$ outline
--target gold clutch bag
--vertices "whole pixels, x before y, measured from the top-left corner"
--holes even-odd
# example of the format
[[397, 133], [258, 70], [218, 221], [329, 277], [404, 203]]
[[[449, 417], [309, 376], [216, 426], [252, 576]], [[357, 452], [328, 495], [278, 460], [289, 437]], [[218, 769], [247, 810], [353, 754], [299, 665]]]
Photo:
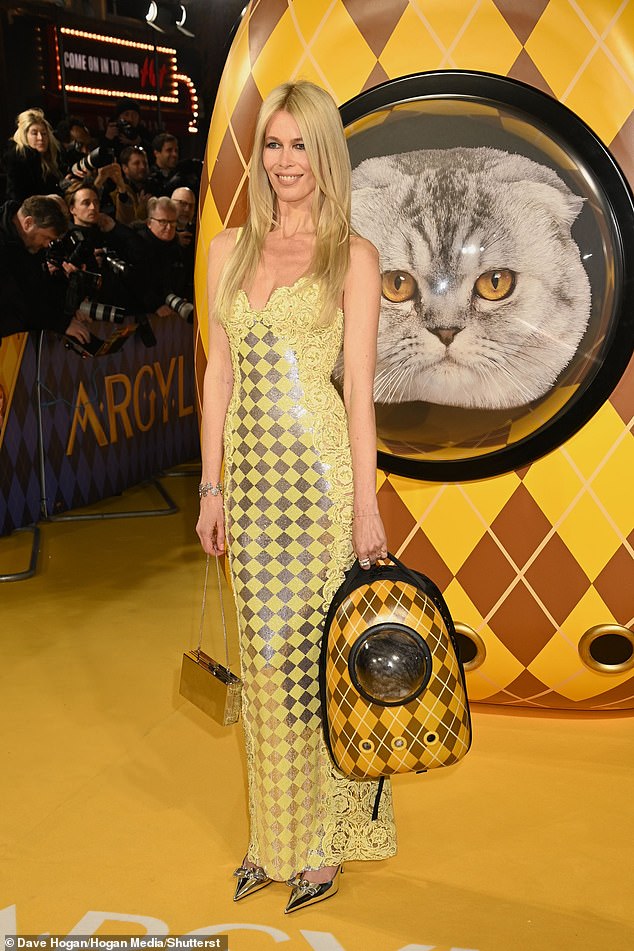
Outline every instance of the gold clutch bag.
[[215, 558], [218, 577], [218, 583], [225, 648], [226, 664], [225, 667], [202, 650], [202, 642], [210, 555], [207, 555], [198, 648], [183, 652], [179, 693], [222, 726], [234, 724], [239, 719], [242, 681], [231, 671], [229, 661], [227, 633], [218, 558]]

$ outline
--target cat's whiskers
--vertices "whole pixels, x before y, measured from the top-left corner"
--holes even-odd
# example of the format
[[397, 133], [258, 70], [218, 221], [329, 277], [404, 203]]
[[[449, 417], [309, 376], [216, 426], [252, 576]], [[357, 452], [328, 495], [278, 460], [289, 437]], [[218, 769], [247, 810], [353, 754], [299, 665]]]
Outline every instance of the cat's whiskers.
[[[380, 401], [384, 401], [381, 398], [388, 392], [389, 386], [394, 374], [395, 369], [395, 365], [391, 363], [384, 365], [384, 358], [380, 358], [381, 368], [375, 375], [374, 384], [374, 388], [375, 398]], [[388, 361], [392, 355], [388, 355]], [[397, 368], [401, 364], [396, 364]]]
[[[527, 360], [526, 355], [517, 353], [515, 361], [507, 354], [500, 354], [498, 360], [494, 358], [489, 361], [497, 375], [505, 377], [511, 381], [516, 391], [529, 401], [533, 399], [533, 389], [534, 379], [539, 369], [538, 364], [532, 367]], [[535, 372], [531, 373], [532, 368]]]
[[554, 335], [545, 328], [536, 327], [535, 324], [521, 318], [516, 318], [518, 323], [526, 327], [529, 331], [532, 337], [537, 337], [541, 340], [545, 340], [552, 344], [562, 352], [568, 350], [570, 358], [574, 355], [575, 347], [572, 343], [567, 346], [560, 336]]
[[[533, 398], [531, 388], [524, 383], [518, 373], [526, 367], [522, 364], [517, 367], [508, 366], [508, 358], [501, 354], [487, 355], [487, 363], [474, 367], [486, 385], [490, 393], [497, 393], [501, 398], [500, 406], [504, 406], [509, 394], [507, 387], [501, 385], [504, 378], [510, 380], [513, 386], [514, 395], [528, 402]], [[500, 357], [500, 363], [495, 357]], [[510, 405], [507, 401], [506, 405]]]
[[[408, 383], [416, 371], [416, 367], [400, 362], [395, 365], [389, 365], [380, 370], [375, 377], [375, 383], [374, 387], [375, 399], [380, 402], [392, 402], [398, 391], [402, 388], [402, 392], [407, 393], [407, 387], [403, 386], [406, 379]], [[395, 401], [402, 401], [402, 395], [401, 399]]]
[[381, 402], [391, 402], [392, 400], [395, 388], [394, 381], [395, 376], [398, 376], [400, 371], [393, 368], [390, 368], [389, 373], [385, 375], [385, 378], [377, 385], [375, 382], [375, 389], [376, 399]]
[[490, 398], [504, 396], [504, 390], [499, 381], [498, 374], [491, 365], [485, 365], [476, 368], [476, 371], [479, 375], [482, 382], [483, 383]]
[[390, 382], [392, 378], [392, 370], [390, 370], [390, 374], [378, 384], [375, 381], [375, 386], [374, 390], [375, 394], [375, 399], [380, 402], [389, 402]]
[[407, 384], [412, 375], [412, 368], [404, 365], [394, 377], [391, 382], [389, 393], [389, 398], [391, 402], [400, 390], [406, 396], [409, 396], [409, 388]]

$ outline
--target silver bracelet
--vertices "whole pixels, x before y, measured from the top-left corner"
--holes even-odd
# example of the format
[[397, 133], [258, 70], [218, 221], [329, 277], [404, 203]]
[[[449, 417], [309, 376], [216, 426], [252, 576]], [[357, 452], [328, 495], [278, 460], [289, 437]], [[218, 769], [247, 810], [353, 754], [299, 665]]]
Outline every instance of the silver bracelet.
[[201, 499], [209, 494], [213, 496], [222, 495], [223, 493], [223, 486], [220, 482], [215, 485], [211, 483], [200, 484], [198, 488], [199, 498]]

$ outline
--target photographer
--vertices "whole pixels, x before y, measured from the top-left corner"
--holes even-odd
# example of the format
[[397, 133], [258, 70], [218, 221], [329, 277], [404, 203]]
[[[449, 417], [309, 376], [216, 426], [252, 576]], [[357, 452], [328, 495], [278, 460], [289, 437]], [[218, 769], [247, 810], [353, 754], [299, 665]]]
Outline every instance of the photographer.
[[176, 236], [181, 247], [186, 273], [187, 288], [186, 295], [189, 299], [193, 299], [193, 289], [195, 254], [195, 216], [196, 198], [194, 192], [188, 187], [177, 187], [172, 193], [171, 197], [178, 209]]
[[67, 173], [61, 183], [61, 189], [63, 196], [68, 191], [76, 187], [78, 183], [86, 182], [98, 188], [110, 181], [109, 175], [115, 169], [120, 172], [119, 166], [114, 160], [113, 150], [101, 145], [89, 151], [81, 153], [76, 153], [75, 161], [71, 164]]
[[68, 229], [68, 222], [60, 199], [49, 196], [31, 196], [21, 204], [9, 201], [0, 207], [0, 286], [2, 290], [2, 301], [0, 305], [0, 337], [31, 330], [51, 330], [67, 334], [85, 342], [89, 336], [88, 330], [76, 316], [65, 312], [65, 286], [52, 280], [46, 265], [45, 250]]
[[138, 240], [139, 279], [135, 283], [136, 306], [139, 311], [151, 312], [163, 317], [175, 316], [186, 320], [191, 323], [193, 319], [193, 306], [191, 302], [191, 289], [188, 285], [188, 276], [183, 253], [176, 236], [178, 209], [175, 203], [167, 197], [153, 197], [148, 200], [148, 218], [145, 225], [135, 229], [134, 233]]
[[118, 160], [122, 151], [129, 146], [140, 146], [149, 154], [151, 142], [148, 132], [141, 123], [139, 108], [135, 101], [129, 98], [122, 98], [115, 105], [113, 117], [109, 121], [100, 144], [113, 150], [114, 155]]
[[[196, 201], [194, 191], [187, 187], [176, 187], [170, 196], [177, 206], [178, 211], [177, 228], [177, 234], [182, 247], [187, 246], [191, 244], [191, 238], [195, 230], [194, 224]], [[186, 239], [181, 239], [180, 236], [188, 234], [190, 237]]]
[[60, 169], [63, 175], [67, 175], [75, 164], [81, 157], [90, 153], [92, 142], [90, 131], [81, 118], [74, 116], [70, 116], [58, 123], [55, 133], [61, 147], [58, 161]]
[[136, 145], [125, 148], [121, 153], [120, 158], [121, 167], [109, 176], [114, 187], [110, 194], [110, 199], [113, 204], [115, 218], [120, 224], [129, 225], [136, 221], [145, 221], [147, 217], [147, 203], [153, 193], [148, 181], [149, 167], [145, 151]]
[[160, 196], [169, 196], [176, 186], [183, 183], [174, 180], [179, 162], [179, 146], [177, 138], [173, 135], [168, 133], [159, 133], [152, 142], [154, 161], [149, 177], [150, 184], [155, 195]]
[[58, 269], [69, 264], [86, 272], [86, 276], [75, 280], [86, 292], [91, 304], [100, 306], [90, 308], [80, 301], [78, 305], [81, 311], [94, 319], [121, 322], [129, 303], [131, 278], [131, 260], [137, 251], [138, 243], [131, 231], [100, 211], [100, 201], [98, 192], [94, 185], [83, 181], [68, 189], [65, 196], [72, 219], [72, 224], [67, 233], [62, 239], [52, 244], [48, 251], [49, 262]]

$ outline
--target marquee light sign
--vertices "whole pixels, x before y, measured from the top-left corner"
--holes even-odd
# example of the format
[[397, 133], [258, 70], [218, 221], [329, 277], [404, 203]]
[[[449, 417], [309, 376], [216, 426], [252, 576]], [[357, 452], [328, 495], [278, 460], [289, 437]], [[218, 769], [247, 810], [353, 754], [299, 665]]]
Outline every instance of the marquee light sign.
[[57, 84], [59, 92], [64, 86], [67, 92], [94, 96], [118, 98], [123, 96], [142, 101], [156, 101], [158, 88], [161, 103], [178, 104], [176, 49], [143, 43], [61, 27], [56, 33], [55, 41]]
[[190, 99], [192, 113], [192, 117], [189, 121], [188, 132], [194, 133], [198, 132], [197, 124], [198, 110], [198, 98], [195, 86], [190, 77], [185, 74], [176, 74], [175, 79], [185, 84], [187, 87]]

